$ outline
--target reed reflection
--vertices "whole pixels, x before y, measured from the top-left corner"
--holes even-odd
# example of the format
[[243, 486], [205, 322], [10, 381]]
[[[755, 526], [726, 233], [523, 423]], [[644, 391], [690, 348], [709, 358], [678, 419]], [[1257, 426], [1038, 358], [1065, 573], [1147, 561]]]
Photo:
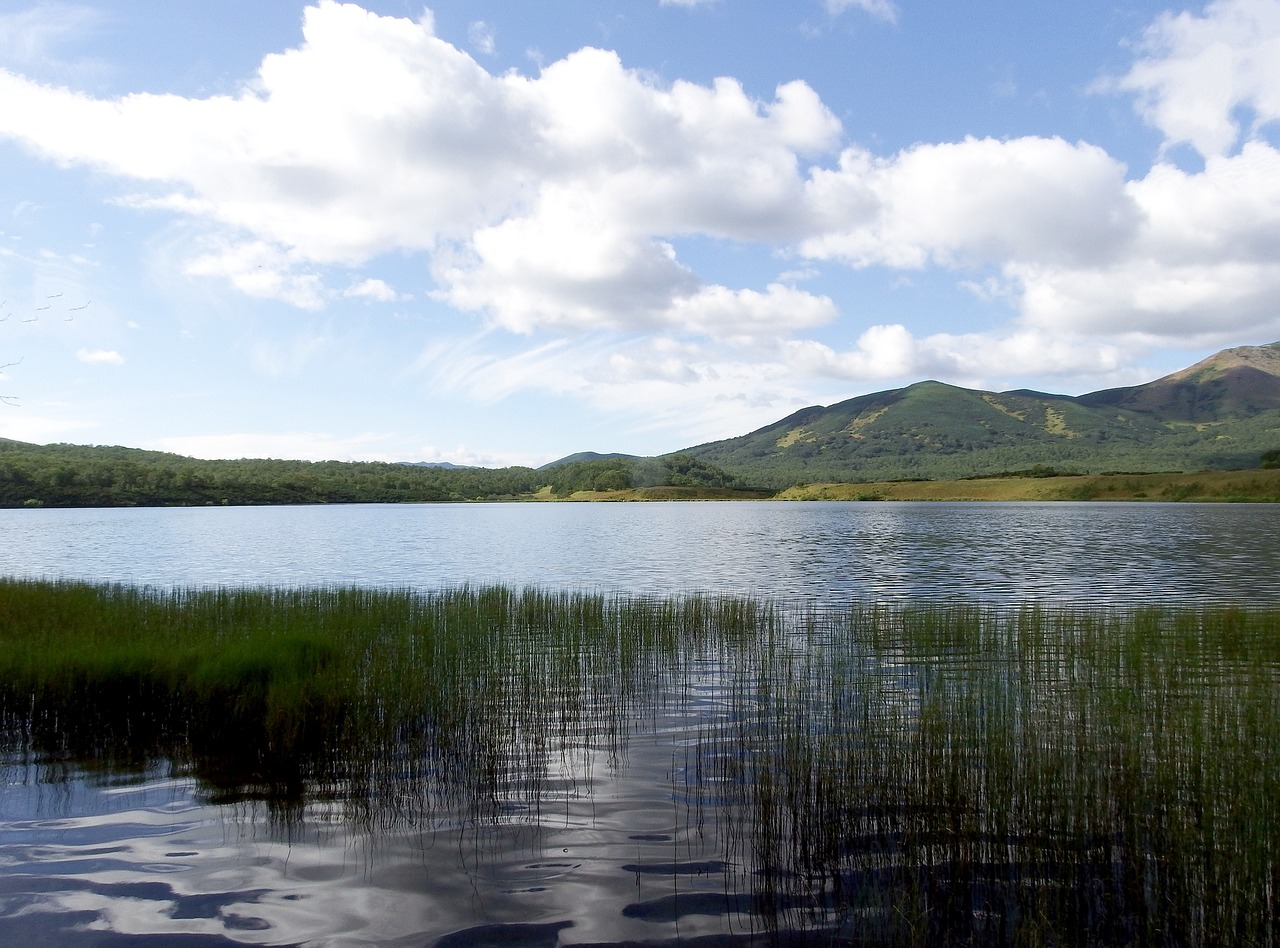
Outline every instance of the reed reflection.
[[[71, 584], [0, 582], [0, 706], [8, 760], [117, 773], [165, 767], [196, 779], [210, 802], [261, 801], [281, 828], [320, 812], [375, 841], [445, 834], [452, 842], [430, 858], [493, 867], [517, 845], [543, 885], [581, 864], [550, 849], [554, 813], [566, 812], [556, 843], [589, 843], [608, 828], [635, 848], [615, 853], [619, 881], [596, 890], [623, 923], [668, 938], [673, 930], [760, 931], [853, 944], [1275, 942], [1280, 831], [1271, 811], [1280, 789], [1280, 614], [1276, 610], [859, 605], [838, 609], [709, 596], [647, 598], [491, 588], [418, 593], [356, 589], [151, 590]], [[601, 811], [599, 827], [572, 804], [609, 786], [641, 802], [616, 826]]]

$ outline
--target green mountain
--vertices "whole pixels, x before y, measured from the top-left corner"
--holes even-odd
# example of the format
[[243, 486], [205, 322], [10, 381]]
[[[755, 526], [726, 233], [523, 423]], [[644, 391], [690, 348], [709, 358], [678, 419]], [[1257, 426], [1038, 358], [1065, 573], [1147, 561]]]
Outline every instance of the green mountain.
[[621, 453], [601, 453], [590, 451], [585, 451], [572, 454], [539, 466], [536, 470], [543, 471], [566, 465], [587, 462], [612, 461], [622, 460], [629, 461], [635, 461], [642, 460], [639, 456]]
[[1027, 470], [1080, 472], [1214, 470], [1257, 466], [1262, 453], [1280, 447], [1280, 343], [1228, 349], [1188, 368], [1143, 385], [1101, 391], [1076, 397], [1021, 390], [995, 393], [924, 381], [899, 389], [861, 396], [826, 407], [809, 407], [744, 436], [687, 448], [682, 453], [719, 466], [745, 481], [776, 488], [799, 482], [849, 482], [925, 478], [958, 478]]

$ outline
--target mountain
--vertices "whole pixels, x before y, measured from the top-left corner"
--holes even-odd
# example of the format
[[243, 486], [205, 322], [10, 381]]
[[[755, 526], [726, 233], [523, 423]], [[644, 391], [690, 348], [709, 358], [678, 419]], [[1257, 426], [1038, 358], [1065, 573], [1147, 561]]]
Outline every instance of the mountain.
[[575, 453], [539, 466], [536, 470], [543, 471], [575, 463], [600, 461], [619, 460], [635, 461], [641, 459], [635, 455], [616, 453], [600, 453], [589, 451]]
[[1144, 385], [1106, 390], [1079, 397], [1077, 401], [1088, 406], [1121, 408], [1153, 414], [1170, 421], [1197, 423], [1216, 423], [1280, 408], [1280, 342], [1264, 346], [1249, 346], [1224, 350], [1190, 367]]
[[808, 407], [744, 436], [687, 448], [683, 452], [762, 486], [784, 486], [795, 482], [955, 478], [1033, 469], [1081, 472], [1202, 470], [1256, 466], [1262, 452], [1280, 447], [1280, 343], [1228, 349], [1183, 370], [1142, 385], [1106, 390], [1075, 397], [1022, 390], [995, 393], [924, 381], [899, 389], [856, 397], [827, 407]]

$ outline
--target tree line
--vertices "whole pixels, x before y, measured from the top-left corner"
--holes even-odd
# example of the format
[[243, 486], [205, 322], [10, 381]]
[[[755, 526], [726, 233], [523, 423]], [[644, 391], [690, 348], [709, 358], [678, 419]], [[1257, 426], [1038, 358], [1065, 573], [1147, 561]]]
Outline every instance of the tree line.
[[500, 501], [525, 498], [549, 487], [552, 496], [564, 498], [576, 492], [654, 486], [738, 487], [737, 479], [717, 467], [685, 455], [639, 459], [629, 458], [572, 462], [541, 470], [520, 466], [501, 468], [447, 467], [379, 462], [317, 462], [261, 459], [207, 460], [129, 448], [57, 444], [44, 446], [0, 439], [0, 507], [42, 506], [71, 507]]

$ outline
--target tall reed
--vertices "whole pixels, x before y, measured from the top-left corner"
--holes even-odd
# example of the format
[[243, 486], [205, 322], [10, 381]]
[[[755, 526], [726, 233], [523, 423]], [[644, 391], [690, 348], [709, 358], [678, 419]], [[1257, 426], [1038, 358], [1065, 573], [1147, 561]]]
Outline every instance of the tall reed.
[[346, 588], [161, 590], [63, 583], [0, 581], [0, 741], [9, 760], [122, 769], [163, 761], [198, 778], [211, 798], [264, 797], [287, 819], [309, 800], [333, 800], [349, 819], [386, 832], [458, 821], [517, 820], [603, 754], [622, 771], [633, 736], [674, 715], [688, 724], [673, 733], [673, 791], [710, 835], [747, 910], [780, 930], [810, 929], [838, 942], [862, 944], [1275, 944], [1280, 904], [1280, 611], [1225, 608], [989, 608], [967, 604], [789, 606], [728, 597], [619, 597], [577, 592], [462, 587], [427, 593]]

